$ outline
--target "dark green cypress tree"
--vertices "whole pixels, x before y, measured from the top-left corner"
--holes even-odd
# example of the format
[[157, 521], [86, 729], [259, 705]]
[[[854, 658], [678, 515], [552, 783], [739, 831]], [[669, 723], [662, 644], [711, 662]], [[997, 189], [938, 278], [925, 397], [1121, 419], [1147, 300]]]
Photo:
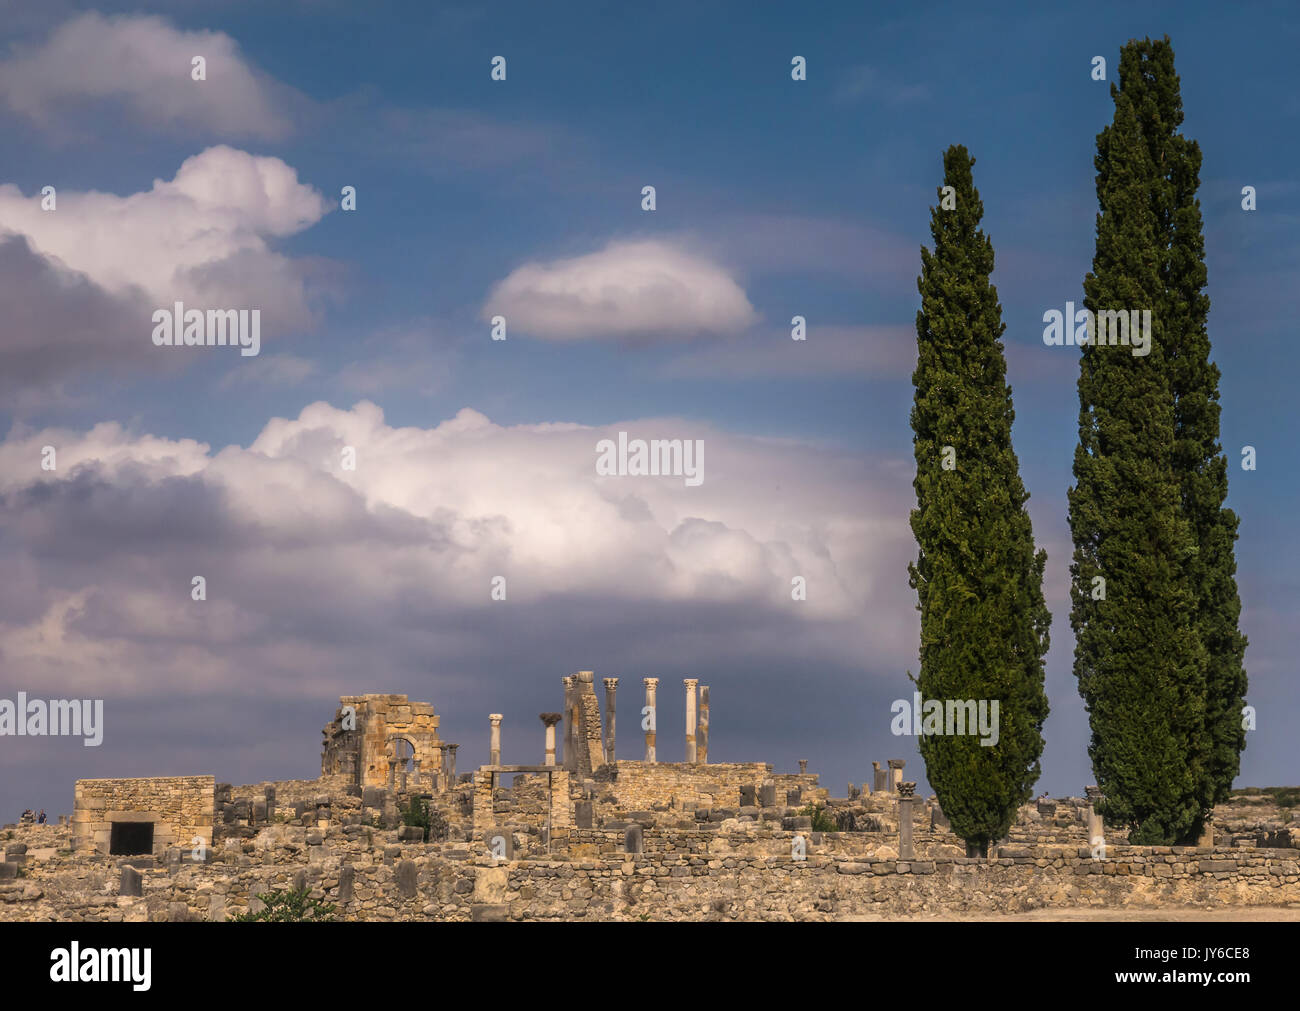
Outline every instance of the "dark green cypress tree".
[[[1085, 306], [1092, 311], [1151, 309], [1152, 340], [1149, 355], [1136, 356], [1129, 347], [1086, 345], [1081, 352], [1079, 438], [1069, 499], [1074, 550], [1071, 623], [1076, 634], [1075, 673], [1089, 712], [1092, 737], [1089, 752], [1105, 801], [1101, 812], [1110, 823], [1127, 826], [1133, 843], [1164, 844], [1194, 840], [1206, 809], [1213, 750], [1206, 731], [1208, 653], [1201, 640], [1197, 585], [1210, 579], [1197, 576], [1198, 532], [1183, 508], [1188, 489], [1179, 465], [1189, 438], [1176, 407], [1176, 377], [1181, 370], [1202, 383], [1209, 373], [1184, 368], [1185, 330], [1195, 318], [1204, 277], [1186, 259], [1199, 242], [1199, 210], [1194, 241], [1188, 233], [1188, 181], [1196, 175], [1187, 148], [1172, 137], [1182, 114], [1170, 54], [1166, 73], [1147, 59], [1150, 44], [1133, 42], [1121, 54], [1118, 86], [1111, 84], [1115, 119], [1097, 136], [1096, 181], [1100, 209], [1093, 269], [1084, 280]], [[1185, 421], [1204, 427], [1204, 410]], [[1170, 245], [1175, 231], [1182, 231], [1177, 248]], [[1200, 480], [1189, 483], [1202, 496]]]
[[1247, 682], [1243, 664], [1246, 641], [1238, 626], [1241, 607], [1235, 577], [1236, 514], [1223, 507], [1228, 492], [1227, 461], [1219, 441], [1219, 370], [1211, 360], [1207, 322], [1210, 300], [1204, 293], [1207, 279], [1200, 207], [1196, 195], [1202, 158], [1198, 143], [1175, 132], [1184, 120], [1179, 85], [1169, 38], [1129, 44], [1130, 61], [1140, 61], [1156, 101], [1144, 125], [1160, 164], [1168, 166], [1157, 192], [1167, 258], [1164, 276], [1164, 299], [1159, 310], [1165, 318], [1175, 415], [1174, 469], [1180, 479], [1182, 511], [1191, 526], [1198, 551], [1189, 559], [1189, 576], [1196, 599], [1196, 631], [1207, 653], [1205, 730], [1206, 764], [1203, 779], [1202, 816], [1227, 797], [1239, 769], [1246, 738], [1242, 718]]
[[984, 208], [972, 180], [973, 159], [961, 145], [944, 153], [944, 182], [953, 192], [932, 211], [933, 254], [922, 246], [921, 308], [917, 316], [918, 354], [912, 422], [917, 473], [914, 484], [918, 506], [910, 515], [920, 554], [909, 570], [921, 614], [920, 675], [914, 679], [924, 700], [997, 700], [998, 743], [985, 747], [977, 735], [951, 736], [926, 733], [918, 740], [928, 779], [952, 825], [971, 853], [986, 854], [989, 843], [1004, 836], [1039, 776], [1043, 724], [1048, 714], [1043, 659], [1048, 648], [1050, 617], [1041, 591], [1046, 552], [1035, 552], [1027, 499], [1010, 437], [1014, 414], [1000, 337], [1005, 329], [995, 287], [989, 282], [995, 261], [991, 242], [979, 227]]

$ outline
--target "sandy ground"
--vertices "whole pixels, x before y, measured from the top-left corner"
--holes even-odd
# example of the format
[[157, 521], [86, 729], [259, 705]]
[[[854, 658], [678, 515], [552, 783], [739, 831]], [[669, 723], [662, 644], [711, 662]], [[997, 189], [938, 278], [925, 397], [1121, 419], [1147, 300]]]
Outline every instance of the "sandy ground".
[[1098, 909], [1084, 908], [1035, 910], [1021, 913], [998, 915], [985, 914], [920, 916], [916, 917], [850, 916], [840, 918], [846, 922], [1093, 922], [1174, 922], [1195, 921], [1218, 922], [1300, 922], [1300, 903], [1285, 906], [1218, 907], [1214, 908], [1172, 907], [1153, 909]]

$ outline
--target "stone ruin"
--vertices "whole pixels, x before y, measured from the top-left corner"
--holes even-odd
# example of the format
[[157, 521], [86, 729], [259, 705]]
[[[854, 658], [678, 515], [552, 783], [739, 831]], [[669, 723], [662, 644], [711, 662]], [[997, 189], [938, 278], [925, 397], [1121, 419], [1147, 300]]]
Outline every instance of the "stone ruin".
[[456, 745], [447, 745], [437, 737], [440, 720], [429, 703], [410, 702], [406, 695], [369, 694], [342, 697], [334, 720], [323, 729], [322, 776], [343, 776], [350, 784], [360, 787], [406, 788], [440, 790], [445, 782], [454, 778]]
[[[468, 774], [455, 772], [456, 745], [440, 740], [434, 707], [394, 693], [344, 696], [323, 732], [320, 778], [232, 786], [207, 776], [78, 780], [72, 818], [55, 825], [6, 826], [0, 874], [0, 918], [87, 921], [219, 919], [260, 908], [260, 896], [274, 889], [303, 888], [347, 919], [833, 919], [864, 914], [1001, 913], [1044, 907], [1146, 907], [1176, 904], [1274, 905], [1300, 901], [1300, 830], [1262, 798], [1236, 798], [1215, 812], [1215, 833], [1196, 847], [1129, 847], [1121, 832], [1104, 831], [1092, 807], [1100, 797], [1047, 799], [1023, 806], [1008, 835], [983, 858], [969, 856], [933, 796], [918, 797], [901, 758], [872, 763], [871, 777], [834, 798], [800, 759], [798, 772], [775, 772], [770, 763], [709, 760], [709, 687], [687, 677], [684, 761], [660, 762], [657, 724], [647, 720], [641, 760], [616, 758], [616, 677], [605, 677], [603, 711], [590, 670], [563, 677], [563, 708], [542, 714], [541, 762], [503, 763], [500, 733], [505, 714], [489, 714], [489, 762]], [[659, 678], [644, 677], [645, 705], [655, 709]], [[430, 828], [404, 822], [424, 804]]]

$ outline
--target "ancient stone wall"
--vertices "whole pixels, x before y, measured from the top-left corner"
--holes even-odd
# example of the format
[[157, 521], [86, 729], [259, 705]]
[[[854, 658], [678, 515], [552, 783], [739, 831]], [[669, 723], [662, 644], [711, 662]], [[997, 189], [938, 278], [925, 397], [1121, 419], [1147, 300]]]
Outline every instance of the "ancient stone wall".
[[592, 671], [579, 671], [574, 676], [572, 689], [567, 695], [567, 704], [570, 708], [569, 721], [571, 725], [572, 741], [565, 741], [565, 768], [586, 778], [605, 763], [600, 709], [594, 686], [594, 675]]
[[787, 799], [786, 791], [795, 788], [795, 782], [812, 795], [816, 790], [817, 776], [774, 776], [770, 763], [721, 763], [709, 765], [693, 765], [685, 763], [654, 763], [619, 761], [603, 768], [594, 776], [598, 796], [609, 796], [617, 807], [626, 810], [649, 810], [666, 806], [684, 810], [693, 810], [697, 807], [736, 808], [742, 805], [742, 788], [752, 789], [756, 802], [763, 783], [772, 783], [776, 788], [774, 805], [785, 807]]
[[336, 904], [339, 918], [376, 920], [563, 919], [567, 920], [708, 919], [816, 920], [937, 913], [1008, 913], [1043, 908], [1089, 907], [1119, 910], [1177, 905], [1277, 905], [1300, 901], [1300, 850], [1169, 847], [1114, 847], [1103, 861], [1083, 855], [1026, 856], [989, 860], [950, 857], [933, 860], [845, 859], [810, 846], [805, 860], [739, 853], [652, 852], [559, 860], [535, 859], [497, 862], [480, 855], [473, 843], [415, 844], [360, 826], [319, 831], [275, 825], [257, 839], [227, 842], [206, 864], [183, 863], [144, 869], [140, 897], [117, 896], [114, 861], [58, 858], [25, 879], [0, 881], [0, 919], [104, 920], [221, 919], [258, 907], [257, 895], [278, 888], [307, 887], [316, 899]]
[[76, 850], [109, 853], [114, 823], [152, 824], [152, 853], [161, 853], [173, 846], [191, 847], [196, 836], [209, 847], [213, 839], [215, 780], [213, 776], [116, 779], [86, 779], [76, 781], [73, 820], [73, 843]]

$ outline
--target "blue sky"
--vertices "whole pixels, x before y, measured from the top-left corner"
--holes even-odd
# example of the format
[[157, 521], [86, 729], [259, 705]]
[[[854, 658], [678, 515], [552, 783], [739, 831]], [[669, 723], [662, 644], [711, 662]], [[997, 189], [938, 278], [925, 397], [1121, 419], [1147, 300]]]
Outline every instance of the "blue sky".
[[[1168, 34], [1175, 48], [1189, 135], [1199, 140], [1214, 357], [1222, 370], [1222, 441], [1228, 456], [1256, 731], [1249, 736], [1239, 786], [1296, 781], [1294, 653], [1297, 455], [1287, 413], [1296, 379], [1289, 314], [1300, 253], [1293, 60], [1300, 21], [1287, 5], [1123, 4], [936, 6], [899, 12], [893, 5], [666, 3], [647, 9], [591, 5], [300, 3], [12, 6], [0, 22], [0, 277], [0, 431], [0, 560], [12, 574], [0, 596], [0, 690], [104, 696], [111, 730], [100, 750], [0, 738], [2, 779], [2, 809], [69, 809], [76, 776], [212, 772], [230, 782], [315, 774], [316, 736], [339, 693], [395, 689], [436, 704], [467, 768], [486, 759], [486, 712], [506, 712], [505, 746], [529, 761], [564, 674], [583, 667], [623, 677], [622, 707], [638, 702], [641, 676], [698, 676], [713, 687], [715, 757], [790, 765], [805, 756], [837, 794], [887, 757], [905, 757], [922, 778], [914, 742], [889, 736], [889, 701], [911, 695], [903, 671], [916, 666], [914, 596], [907, 586], [916, 273], [947, 145], [968, 146], [994, 246], [1021, 463], [1037, 540], [1048, 549], [1050, 718], [1040, 791], [1081, 794], [1088, 773], [1086, 718], [1070, 672], [1066, 503], [1077, 416], [1075, 350], [1042, 346], [1042, 312], [1080, 299], [1094, 244], [1094, 138], [1112, 116], [1108, 86], [1124, 41]], [[583, 448], [619, 429], [705, 439], [716, 474], [703, 488], [598, 484]], [[193, 291], [264, 308], [262, 354], [150, 346], [148, 311]], [[664, 299], [581, 285], [637, 267], [670, 276]], [[265, 213], [223, 203], [223, 179], [269, 179]], [[354, 476], [307, 473], [350, 438], [364, 461]], [[206, 612], [187, 606], [191, 571], [217, 572]], [[806, 609], [792, 609], [779, 586], [816, 569]], [[492, 604], [480, 589], [497, 569], [511, 572], [511, 600]], [[32, 466], [44, 444], [68, 448], [54, 479]], [[509, 339], [490, 341], [487, 318], [506, 304], [509, 290]], [[681, 722], [679, 693], [660, 687], [663, 726]], [[47, 184], [60, 194], [53, 217], [27, 214]], [[208, 80], [190, 81], [189, 57], [209, 56]], [[789, 340], [792, 315], [808, 318], [808, 342]], [[1089, 78], [1094, 55], [1107, 58], [1108, 82]], [[1254, 473], [1236, 464], [1246, 444], [1259, 452]], [[1258, 211], [1241, 210], [1243, 185], [1257, 187]], [[807, 81], [790, 80], [793, 56], [807, 58]], [[357, 210], [339, 209], [345, 185], [357, 187]], [[639, 743], [625, 731], [619, 757], [638, 757]], [[493, 56], [507, 58], [506, 81], [490, 79]], [[657, 209], [640, 209], [644, 185], [656, 187]], [[168, 190], [189, 158], [194, 181]], [[570, 285], [556, 302], [539, 279]]]

